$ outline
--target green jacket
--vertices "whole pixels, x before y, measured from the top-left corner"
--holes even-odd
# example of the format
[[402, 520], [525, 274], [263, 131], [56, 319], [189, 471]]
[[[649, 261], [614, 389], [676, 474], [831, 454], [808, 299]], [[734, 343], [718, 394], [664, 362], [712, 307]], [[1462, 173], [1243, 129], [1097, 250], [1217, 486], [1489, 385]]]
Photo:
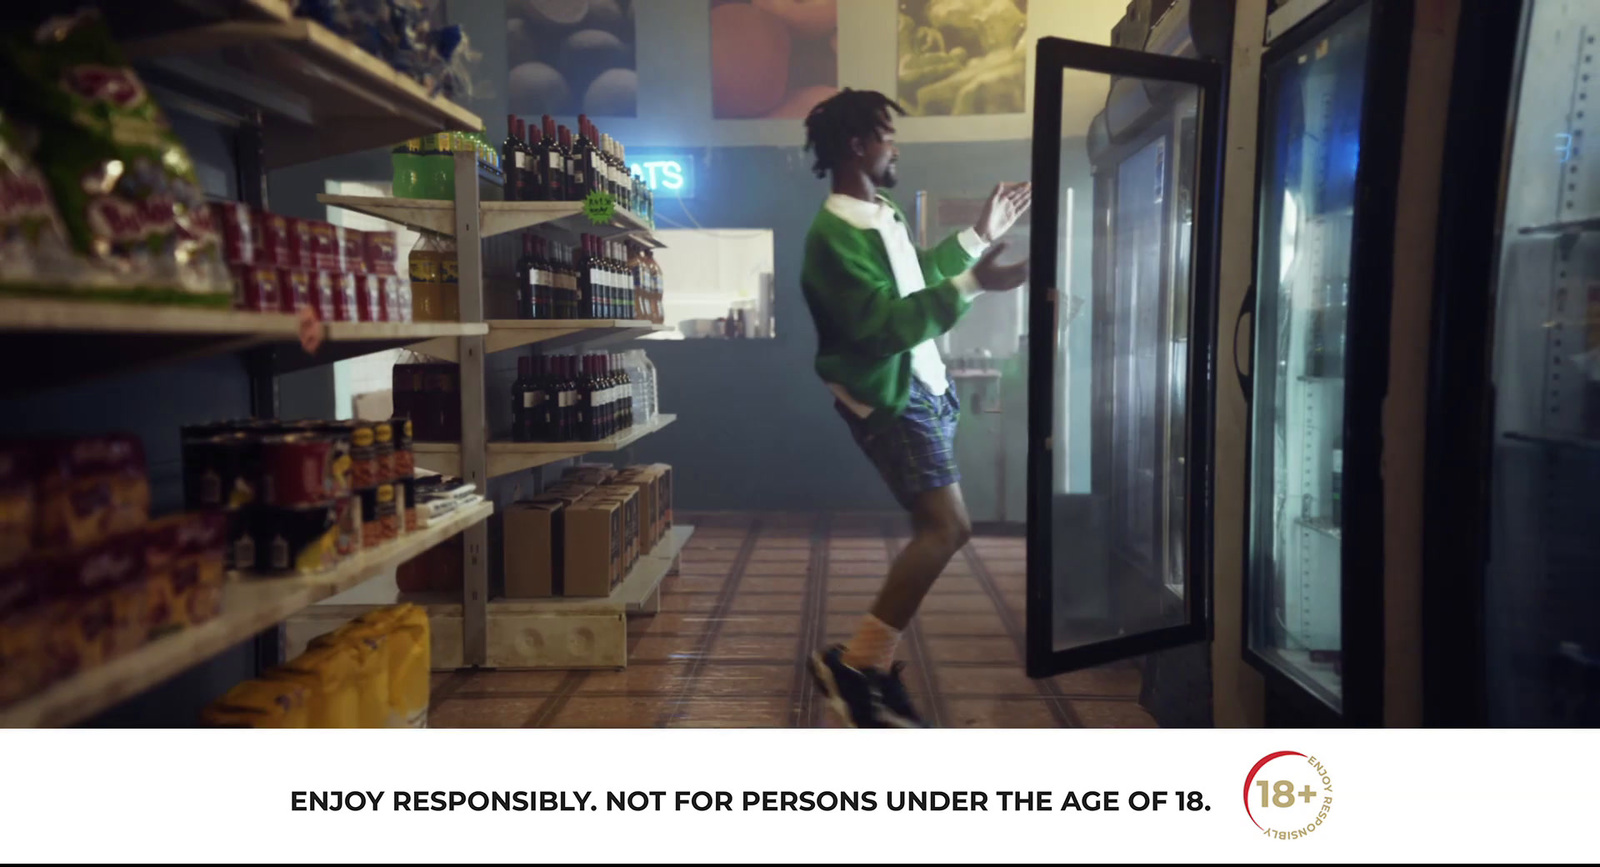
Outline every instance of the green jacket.
[[[801, 276], [802, 289], [819, 337], [814, 369], [825, 382], [841, 384], [852, 397], [874, 410], [867, 420], [870, 426], [882, 425], [902, 413], [907, 405], [911, 378], [911, 349], [952, 329], [972, 304], [951, 280], [969, 269], [975, 260], [954, 234], [931, 249], [917, 251], [927, 288], [901, 297], [883, 240], [877, 229], [860, 229], [823, 207], [808, 230]], [[905, 214], [891, 198], [880, 197], [891, 205], [901, 226], [906, 226]]]

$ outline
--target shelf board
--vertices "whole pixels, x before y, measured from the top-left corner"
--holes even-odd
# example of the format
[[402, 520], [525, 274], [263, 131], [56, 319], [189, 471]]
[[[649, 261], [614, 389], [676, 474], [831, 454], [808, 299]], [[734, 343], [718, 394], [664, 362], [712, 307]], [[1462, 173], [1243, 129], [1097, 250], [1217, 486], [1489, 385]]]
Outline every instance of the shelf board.
[[401, 348], [417, 349], [439, 343], [456, 347], [460, 337], [487, 335], [489, 327], [482, 323], [432, 322], [394, 323], [369, 322], [328, 322], [326, 339], [315, 356], [306, 354], [297, 343], [280, 347], [275, 355], [274, 366], [279, 373], [308, 368], [382, 351]]
[[1573, 449], [1581, 451], [1600, 453], [1600, 439], [1577, 436], [1548, 435], [1527, 432], [1507, 431], [1504, 435], [1506, 439], [1521, 442], [1556, 448]]
[[[619, 669], [627, 666], [628, 644], [627, 617], [652, 613], [661, 583], [696, 528], [686, 525], [674, 527], [652, 551], [641, 557], [629, 574], [607, 598], [498, 599], [487, 602], [488, 640], [487, 668], [510, 670], [550, 670]], [[432, 636], [431, 670], [452, 671], [463, 667], [463, 607], [459, 593], [445, 594], [404, 594], [400, 597], [427, 608]], [[362, 598], [310, 607], [288, 623], [291, 648], [393, 600], [393, 593], [380, 600]]]
[[250, 102], [264, 109], [264, 164], [270, 170], [331, 156], [392, 145], [410, 138], [448, 129], [482, 131], [484, 122], [476, 115], [444, 97], [430, 95], [421, 84], [313, 20], [295, 17], [286, 0], [239, 0], [234, 18], [125, 42], [123, 47], [130, 58], [201, 87]]
[[557, 597], [534, 599], [496, 599], [488, 603], [492, 614], [577, 613], [639, 613], [658, 589], [663, 579], [695, 530], [693, 525], [673, 526], [651, 552], [640, 557], [633, 568], [608, 597]]
[[[624, 236], [636, 237], [656, 247], [664, 246], [651, 234], [647, 225], [629, 211], [618, 208], [609, 224], [597, 225], [584, 216], [581, 202], [519, 201], [485, 201], [480, 204], [480, 236], [485, 238], [530, 228], [557, 228], [573, 235], [590, 234], [608, 238]], [[454, 200], [340, 195], [318, 194], [319, 202], [353, 211], [403, 225], [415, 230], [451, 235], [457, 230]]]
[[1560, 221], [1537, 225], [1520, 227], [1518, 233], [1524, 235], [1551, 234], [1575, 234], [1600, 230], [1600, 216], [1573, 220]]
[[[673, 326], [638, 320], [581, 319], [547, 320], [492, 319], [487, 322], [488, 336], [485, 345], [485, 353], [492, 353], [535, 344], [544, 352], [579, 346], [598, 348], [631, 341], [648, 334], [673, 330]], [[408, 348], [434, 359], [453, 362], [459, 362], [459, 344], [455, 339], [439, 338]]]
[[223, 613], [207, 623], [160, 638], [134, 652], [59, 683], [33, 697], [0, 711], [0, 727], [64, 727], [85, 719], [166, 680], [284, 620], [319, 601], [349, 589], [417, 555], [486, 518], [494, 511], [493, 502], [483, 502], [466, 508], [425, 529], [357, 555], [327, 574], [286, 578], [233, 578], [225, 585]]
[[1324, 518], [1295, 518], [1295, 525], [1337, 539], [1341, 538], [1341, 528], [1330, 519]]
[[328, 323], [325, 341], [314, 356], [301, 349], [294, 315], [168, 305], [116, 303], [87, 299], [37, 297], [0, 297], [0, 363], [31, 371], [29, 376], [0, 380], [0, 395], [82, 382], [98, 376], [120, 374], [203, 356], [272, 346], [279, 371], [304, 369], [347, 358], [435, 339], [488, 334], [488, 326], [481, 323]]
[[[588, 454], [621, 450], [675, 422], [677, 415], [662, 413], [650, 424], [638, 425], [614, 437], [590, 442], [492, 442], [488, 444], [488, 473], [491, 478], [555, 463]], [[460, 445], [452, 443], [416, 442], [414, 446], [415, 460], [418, 467], [450, 476], [460, 476]]]
[[559, 349], [577, 345], [603, 345], [670, 328], [643, 320], [590, 319], [546, 320], [509, 320], [489, 320], [489, 335], [486, 341], [486, 352], [491, 353], [522, 346], [536, 345], [545, 350]]

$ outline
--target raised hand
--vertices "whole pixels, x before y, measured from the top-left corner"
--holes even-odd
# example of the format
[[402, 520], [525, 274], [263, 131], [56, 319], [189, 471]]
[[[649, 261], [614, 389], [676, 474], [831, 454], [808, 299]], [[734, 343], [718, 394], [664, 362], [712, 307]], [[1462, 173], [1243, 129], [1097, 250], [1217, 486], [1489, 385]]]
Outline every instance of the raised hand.
[[990, 244], [1001, 237], [1031, 205], [1031, 182], [1000, 183], [985, 203], [974, 228], [982, 240]]

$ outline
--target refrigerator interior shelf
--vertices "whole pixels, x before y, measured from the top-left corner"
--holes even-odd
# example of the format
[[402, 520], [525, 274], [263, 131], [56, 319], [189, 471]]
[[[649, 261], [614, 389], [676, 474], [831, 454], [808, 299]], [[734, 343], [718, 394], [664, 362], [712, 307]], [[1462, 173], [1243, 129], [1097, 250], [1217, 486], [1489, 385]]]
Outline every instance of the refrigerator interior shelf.
[[1306, 529], [1338, 539], [1341, 535], [1341, 528], [1329, 518], [1302, 518], [1295, 519], [1296, 524]]
[[1600, 453], [1600, 439], [1586, 437], [1547, 435], [1513, 431], [1507, 431], [1504, 436], [1509, 440], [1557, 448], [1567, 448]]

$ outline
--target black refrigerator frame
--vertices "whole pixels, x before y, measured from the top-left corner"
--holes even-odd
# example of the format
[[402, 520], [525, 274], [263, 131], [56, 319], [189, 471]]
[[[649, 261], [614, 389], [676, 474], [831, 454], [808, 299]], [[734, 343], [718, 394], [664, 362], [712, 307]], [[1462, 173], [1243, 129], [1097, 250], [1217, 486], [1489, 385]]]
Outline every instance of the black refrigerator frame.
[[[1216, 336], [1216, 286], [1221, 204], [1220, 189], [1226, 70], [1214, 61], [1172, 57], [1045, 36], [1037, 46], [1033, 152], [1034, 220], [1030, 247], [1029, 334], [1050, 336], [1030, 341], [1027, 565], [1026, 666], [1029, 677], [1043, 677], [1207, 640], [1211, 633], [1210, 600]], [[1050, 448], [1057, 388], [1055, 376], [1058, 253], [1061, 169], [1063, 72], [1068, 69], [1100, 73], [1114, 81], [1120, 77], [1179, 82], [1200, 91], [1193, 205], [1192, 288], [1189, 298], [1188, 384], [1186, 430], [1190, 467], [1186, 486], [1185, 623], [1060, 650], [1054, 648], [1053, 454]]]
[[[1344, 467], [1340, 544], [1341, 680], [1342, 711], [1332, 708], [1251, 646], [1251, 624], [1258, 616], [1251, 531], [1257, 522], [1255, 487], [1255, 380], [1252, 373], [1239, 375], [1250, 409], [1246, 446], [1242, 651], [1245, 661], [1262, 674], [1268, 689], [1268, 723], [1316, 727], [1382, 725], [1384, 682], [1384, 499], [1381, 473], [1383, 403], [1388, 384], [1394, 229], [1410, 57], [1412, 0], [1334, 0], [1302, 20], [1266, 48], [1262, 56], [1252, 260], [1259, 276], [1262, 259], [1263, 184], [1274, 140], [1270, 123], [1274, 73], [1338, 22], [1364, 5], [1371, 5], [1351, 237], [1350, 298], [1346, 339], [1343, 431]], [[1250, 315], [1252, 370], [1259, 359], [1258, 276], [1236, 321]]]

